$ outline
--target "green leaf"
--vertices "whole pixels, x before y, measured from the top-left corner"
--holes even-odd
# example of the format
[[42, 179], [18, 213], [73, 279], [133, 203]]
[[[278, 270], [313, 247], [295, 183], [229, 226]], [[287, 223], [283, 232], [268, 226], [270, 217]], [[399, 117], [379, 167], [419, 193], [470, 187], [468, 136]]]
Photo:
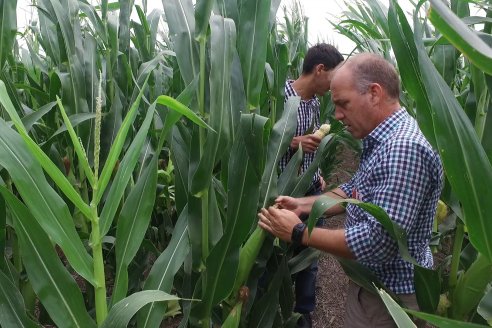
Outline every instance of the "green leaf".
[[112, 301], [113, 304], [123, 299], [126, 295], [128, 287], [128, 266], [136, 255], [139, 249], [150, 222], [151, 216], [155, 201], [157, 182], [157, 168], [158, 154], [155, 154], [152, 159], [143, 172], [128, 196], [121, 210], [121, 214], [118, 220], [116, 235], [116, 271]]
[[92, 260], [77, 234], [73, 220], [67, 206], [59, 196], [48, 183], [38, 163], [29, 152], [21, 138], [0, 119], [0, 165], [7, 169], [19, 193], [37, 221], [49, 235], [51, 239], [61, 247], [69, 262], [80, 275], [90, 282], [93, 282]]
[[206, 38], [209, 21], [212, 10], [213, 5], [215, 1], [213, 0], [198, 0], [196, 3], [195, 8], [196, 38], [198, 40], [202, 38]]
[[109, 312], [108, 315], [101, 328], [118, 328], [127, 327], [131, 319], [135, 314], [139, 310], [147, 304], [153, 302], [158, 302], [178, 300], [181, 298], [171, 295], [164, 292], [156, 290], [147, 290], [143, 291], [137, 292], [122, 300], [114, 305]]
[[428, 13], [428, 17], [435, 27], [464, 55], [475, 65], [488, 74], [492, 74], [492, 49], [486, 43], [482, 41], [476, 33], [472, 30], [458, 17], [448, 8], [446, 4], [439, 0], [430, 0], [431, 7]]
[[142, 95], [147, 84], [148, 76], [147, 78], [142, 86], [138, 95], [135, 101], [132, 105], [123, 122], [112, 145], [107, 159], [105, 163], [99, 178], [97, 193], [95, 198], [96, 204], [98, 204], [112, 175], [114, 167], [123, 148], [124, 143], [126, 139], [128, 132], [135, 119]]
[[169, 29], [169, 34], [175, 36], [173, 40], [174, 44], [174, 50], [176, 54], [176, 59], [178, 63], [182, 77], [186, 85], [190, 84], [197, 75], [199, 75], [199, 64], [198, 47], [197, 43], [194, 39], [195, 31], [195, 22], [193, 14], [193, 4], [191, 0], [163, 0], [163, 5]]
[[449, 311], [452, 318], [460, 320], [465, 320], [477, 306], [480, 302], [484, 295], [487, 285], [492, 282], [492, 262], [487, 258], [481, 254], [478, 254], [477, 259], [472, 264], [458, 279], [458, 281], [450, 297], [450, 300], [452, 305]]
[[202, 275], [205, 285], [205, 289], [202, 293], [202, 301], [199, 305], [202, 316], [211, 311], [213, 306], [227, 297], [233, 289], [239, 264], [239, 249], [256, 221], [256, 216], [259, 193], [259, 186], [260, 182], [253, 170], [251, 160], [246, 151], [243, 137], [237, 136], [230, 154], [229, 165], [227, 212], [224, 234], [217, 244], [211, 251], [206, 261], [206, 272]]
[[66, 269], [59, 258], [49, 238], [24, 204], [23, 204], [4, 187], [0, 187], [0, 191], [7, 202], [15, 218], [14, 227], [19, 240], [21, 252], [26, 271], [33, 288], [52, 319], [58, 326], [71, 327], [96, 327], [95, 323], [86, 310], [81, 291], [71, 275]]
[[373, 272], [365, 266], [360, 263], [356, 261], [342, 258], [337, 258], [342, 268], [349, 278], [357, 284], [373, 294], [377, 294], [378, 292], [377, 288], [385, 288]]
[[142, 148], [147, 136], [155, 111], [156, 103], [154, 102], [148, 109], [144, 120], [139, 130], [134, 138], [121, 162], [110, 189], [105, 203], [100, 216], [100, 226], [101, 236], [106, 235], [110, 228], [119, 205], [137, 162]]
[[257, 114], [241, 114], [239, 129], [245, 143], [247, 153], [252, 160], [253, 167], [258, 177], [260, 178], [264, 171], [265, 165], [266, 149], [265, 145], [268, 138], [268, 134], [270, 131], [268, 123], [268, 118]]
[[399, 328], [404, 328], [417, 327], [397, 302], [392, 299], [383, 289], [379, 289], [379, 294], [385, 305], [388, 310]]
[[435, 313], [439, 302], [441, 290], [441, 283], [440, 279], [439, 272], [434, 270], [425, 268], [420, 266], [415, 266], [414, 275], [414, 279], [417, 299], [420, 310], [426, 312], [431, 313]]
[[209, 129], [211, 132], [215, 132], [215, 130], [204, 122], [203, 120], [190, 109], [186, 106], [177, 100], [165, 95], [160, 95], [162, 96], [157, 97], [156, 102], [162, 105], [166, 106], [175, 111], [186, 117], [199, 126], [205, 128]]
[[299, 176], [299, 172], [303, 157], [302, 147], [299, 147], [292, 158], [289, 161], [285, 169], [283, 170], [278, 179], [278, 193], [281, 195], [289, 195], [294, 189]]
[[[180, 216], [173, 230], [173, 234], [169, 243], [165, 250], [159, 256], [155, 262], [144, 284], [144, 289], [149, 290], [160, 290], [164, 292], [171, 292], [175, 275], [189, 254], [190, 246], [188, 231], [188, 221], [187, 208], [185, 207]], [[138, 327], [155, 327], [159, 326], [164, 316], [166, 309], [166, 303], [153, 302], [141, 310], [138, 316]]]
[[262, 178], [260, 199], [262, 203], [261, 207], [265, 207], [271, 204], [276, 196], [278, 196], [277, 185], [278, 176], [277, 175], [277, 167], [280, 160], [287, 150], [295, 133], [297, 122], [297, 110], [300, 101], [300, 97], [290, 97], [286, 103], [284, 112], [280, 120], [274, 125], [268, 145], [266, 163]]
[[22, 118], [22, 122], [25, 127], [27, 132], [31, 130], [33, 125], [37, 123], [43, 116], [49, 112], [56, 106], [56, 102], [54, 101], [44, 105], [32, 113], [27, 115]]
[[210, 114], [209, 123], [216, 132], [208, 133], [198, 167], [192, 179], [191, 190], [192, 194], [198, 196], [208, 189], [213, 175], [212, 172], [216, 162], [229, 150], [230, 146], [231, 135], [230, 118], [231, 114], [230, 105], [230, 97], [231, 75], [231, 68], [233, 53], [236, 41], [235, 29], [234, 22], [230, 19], [225, 19], [220, 16], [213, 15], [210, 21], [211, 31], [211, 51], [210, 58], [211, 64], [209, 80], [210, 84]]
[[239, 54], [244, 80], [246, 94], [249, 110], [253, 110], [259, 107], [261, 88], [263, 83], [263, 79], [266, 60], [268, 39], [269, 35], [269, 17], [271, 4], [271, 0], [239, 0], [240, 13], [238, 31], [238, 42], [237, 47]]
[[88, 157], [84, 150], [83, 150], [78, 137], [66, 113], [61, 101], [57, 96], [57, 103], [60, 109], [66, 128], [68, 131], [74, 148], [77, 154], [78, 159], [78, 163], [82, 168], [91, 186], [94, 187], [95, 181], [94, 175], [89, 165], [88, 161]]
[[406, 312], [414, 316], [424, 320], [438, 328], [485, 328], [489, 326], [485, 326], [473, 323], [466, 322], [455, 320], [449, 318], [441, 317], [437, 315], [431, 314], [405, 309]]
[[0, 324], [4, 327], [9, 327], [32, 328], [39, 326], [29, 319], [26, 313], [23, 299], [21, 294], [17, 288], [4, 273], [0, 271], [0, 303], [3, 305], [0, 308]]
[[490, 285], [489, 285], [487, 290], [484, 296], [480, 302], [478, 306], [477, 311], [489, 324], [490, 325], [492, 321], [492, 289]]
[[29, 137], [25, 128], [20, 118], [15, 110], [11, 101], [7, 94], [4, 82], [0, 81], [0, 102], [8, 113], [19, 133], [32, 154], [36, 157], [37, 161], [42, 165], [44, 169], [62, 191], [72, 202], [87, 218], [91, 218], [91, 212], [89, 206], [83, 201], [81, 197], [73, 187], [66, 177], [33, 140]]
[[16, 35], [17, 31], [17, 14], [16, 12], [17, 0], [5, 0], [0, 2], [0, 69], [2, 69], [8, 57], [13, 57], [13, 48]]

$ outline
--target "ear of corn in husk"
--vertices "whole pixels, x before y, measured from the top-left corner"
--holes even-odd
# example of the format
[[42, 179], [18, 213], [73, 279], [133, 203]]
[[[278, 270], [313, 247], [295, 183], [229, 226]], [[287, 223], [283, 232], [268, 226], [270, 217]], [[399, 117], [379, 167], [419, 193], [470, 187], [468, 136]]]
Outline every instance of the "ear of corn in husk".
[[322, 124], [318, 130], [314, 132], [314, 136], [315, 135], [322, 139], [325, 136], [329, 133], [331, 126], [330, 124]]

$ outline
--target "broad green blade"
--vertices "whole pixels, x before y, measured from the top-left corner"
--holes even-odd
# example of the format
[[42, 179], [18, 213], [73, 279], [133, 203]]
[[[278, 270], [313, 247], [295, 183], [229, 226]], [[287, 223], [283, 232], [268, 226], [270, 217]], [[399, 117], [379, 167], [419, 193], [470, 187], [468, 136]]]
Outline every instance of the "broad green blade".
[[437, 315], [414, 311], [406, 309], [405, 311], [410, 314], [414, 316], [424, 320], [431, 324], [435, 327], [440, 328], [485, 328], [490, 326], [479, 325], [478, 324], [461, 321], [443, 317]]
[[333, 143], [333, 135], [329, 135], [322, 139], [321, 143], [319, 145], [312, 163], [311, 163], [306, 171], [299, 178], [295, 180], [295, 184], [292, 190], [285, 190], [289, 193], [285, 193], [284, 195], [290, 195], [293, 197], [301, 197], [305, 195], [312, 181], [314, 175], [318, 169], [322, 160], [326, 158], [326, 154], [329, 150], [329, 148]]
[[265, 145], [267, 144], [268, 137], [271, 130], [269, 124], [267, 124], [269, 118], [255, 114], [242, 114], [240, 118], [239, 129], [245, 143], [246, 149], [249, 155], [249, 158], [253, 159], [252, 164], [256, 174], [260, 178], [264, 172], [266, 157], [266, 149]]
[[101, 236], [105, 236], [110, 228], [117, 210], [131, 177], [138, 160], [142, 148], [147, 136], [155, 111], [156, 103], [153, 103], [148, 109], [144, 120], [139, 130], [134, 138], [122, 160], [117, 172], [115, 176], [100, 216], [100, 226]]
[[408, 23], [405, 15], [395, 1], [391, 1], [388, 16], [389, 27], [391, 44], [398, 63], [398, 68], [402, 81], [404, 87], [417, 104], [417, 114], [416, 118], [423, 133], [428, 141], [429, 141], [435, 149], [436, 145], [433, 122], [431, 115], [431, 104], [423, 82], [421, 76], [419, 65], [417, 48], [413, 39], [413, 32]]
[[452, 307], [449, 309], [450, 315], [453, 319], [464, 320], [474, 311], [484, 296], [486, 288], [492, 281], [492, 262], [487, 258], [481, 254], [478, 254], [477, 258], [465, 272], [459, 276], [458, 281], [450, 297]]
[[420, 311], [431, 313], [435, 313], [438, 305], [441, 291], [441, 283], [440, 279], [439, 272], [431, 269], [424, 268], [420, 266], [415, 266], [414, 276], [414, 280], [416, 292], [416, 295]]
[[[179, 218], [174, 228], [172, 237], [168, 245], [155, 262], [144, 285], [144, 289], [152, 290], [159, 290], [170, 293], [173, 286], [174, 277], [176, 273], [182, 265], [185, 259], [189, 254], [190, 246], [188, 232], [188, 224], [187, 209], [185, 208]], [[166, 304], [158, 302], [153, 302], [141, 310], [138, 316], [138, 328], [158, 327], [163, 319], [166, 309]]]
[[[79, 114], [74, 114], [69, 117], [67, 115], [67, 119], [69, 120], [72, 129], [77, 126], [81, 124], [89, 121], [95, 119], [96, 114], [94, 113], [83, 113]], [[68, 130], [67, 124], [65, 123], [64, 123], [56, 130], [50, 138], [52, 139]]]
[[128, 196], [121, 210], [121, 214], [118, 220], [116, 235], [116, 270], [112, 300], [112, 305], [126, 297], [128, 286], [128, 267], [139, 249], [150, 222], [152, 211], [154, 207], [157, 182], [157, 170], [158, 154], [154, 154], [152, 161], [146, 167]]
[[212, 173], [216, 162], [230, 149], [230, 140], [232, 139], [230, 121], [231, 110], [230, 107], [231, 67], [236, 38], [234, 22], [230, 19], [225, 19], [220, 16], [213, 15], [210, 21], [211, 31], [211, 41], [210, 60], [211, 64], [209, 80], [210, 88], [210, 112], [209, 123], [216, 133], [208, 133], [198, 167], [192, 179], [191, 192], [194, 195], [199, 195], [208, 189], [213, 175]]
[[0, 165], [8, 171], [19, 193], [36, 219], [53, 241], [59, 245], [70, 263], [79, 274], [91, 283], [93, 282], [92, 260], [82, 243], [78, 235], [71, 215], [67, 206], [62, 199], [53, 189], [46, 180], [41, 168], [38, 163], [29, 152], [21, 137], [0, 120]]
[[430, 0], [431, 7], [428, 13], [429, 19], [438, 30], [465, 56], [475, 65], [488, 74], [492, 74], [492, 48], [482, 41], [475, 31], [471, 30], [460, 18], [456, 16], [446, 4], [439, 0]]
[[274, 198], [278, 196], [277, 187], [277, 167], [280, 160], [287, 150], [295, 133], [297, 122], [297, 110], [300, 101], [300, 97], [290, 97], [286, 103], [283, 115], [279, 121], [274, 126], [268, 143], [266, 163], [262, 178], [260, 199], [262, 203], [262, 207], [266, 207], [273, 203]]
[[179, 101], [168, 96], [162, 95], [156, 98], [156, 102], [169, 108], [186, 117], [199, 126], [205, 128], [209, 129], [210, 132], [214, 133], [214, 129], [205, 123], [201, 118], [185, 105]]
[[389, 312], [393, 318], [395, 322], [399, 328], [406, 328], [417, 327], [397, 302], [392, 299], [390, 295], [389, 295], [383, 290], [379, 288], [379, 294]]
[[17, 31], [17, 11], [16, 13], [17, 0], [2, 0], [0, 3], [0, 69], [2, 69], [8, 57], [14, 57], [13, 48], [16, 35]]
[[232, 309], [223, 323], [221, 327], [224, 328], [238, 328], [241, 320], [240, 321], [241, 317], [243, 302], [238, 302]]
[[186, 85], [190, 84], [199, 73], [199, 66], [198, 43], [194, 40], [195, 32], [195, 20], [193, 14], [193, 4], [191, 0], [162, 0], [170, 35], [176, 36], [173, 39], [174, 49], [182, 77]]
[[381, 288], [385, 288], [373, 272], [365, 266], [358, 262], [354, 260], [350, 260], [343, 258], [337, 258], [340, 264], [344, 271], [351, 280], [368, 291], [374, 294], [379, 293], [376, 287]]
[[262, 86], [266, 60], [268, 39], [269, 35], [269, 19], [271, 0], [240, 0], [239, 4], [240, 10], [239, 25], [237, 29], [238, 33], [238, 40], [237, 47], [239, 54], [243, 74], [245, 89], [249, 110], [254, 110], [259, 108], [260, 100], [260, 95]]
[[284, 275], [289, 272], [285, 256], [281, 261], [266, 292], [261, 299], [256, 302], [255, 303], [251, 311], [250, 320], [248, 326], [252, 328], [254, 327], [259, 328], [268, 327], [272, 327], [277, 311], [279, 304], [279, 291], [282, 284]]
[[162, 302], [167, 301], [178, 300], [181, 298], [156, 290], [148, 290], [137, 292], [122, 300], [113, 306], [109, 312], [108, 315], [101, 328], [120, 328], [127, 327], [132, 317], [143, 307], [149, 303], [154, 302]]
[[61, 114], [65, 123], [65, 126], [69, 133], [74, 148], [77, 154], [78, 163], [82, 168], [91, 186], [94, 187], [95, 181], [94, 175], [91, 169], [88, 161], [88, 157], [81, 145], [78, 137], [73, 127], [69, 118], [66, 113], [61, 101], [57, 96], [57, 103], [60, 109]]
[[57, 103], [54, 101], [42, 106], [32, 113], [27, 115], [22, 118], [22, 122], [25, 127], [27, 132], [29, 132], [34, 125], [40, 121], [43, 116], [49, 112], [55, 107]]
[[492, 322], [492, 289], [490, 285], [489, 285], [488, 289], [479, 304], [477, 309], [477, 313], [479, 313], [489, 324], [489, 326]]
[[0, 303], [3, 305], [0, 308], [0, 324], [4, 327], [34, 328], [39, 326], [30, 319], [28, 317], [26, 313], [23, 299], [21, 294], [17, 288], [4, 273], [0, 270]]
[[138, 95], [135, 101], [132, 105], [123, 122], [112, 145], [107, 159], [105, 163], [99, 178], [97, 194], [95, 198], [97, 204], [100, 200], [110, 179], [114, 169], [114, 167], [120, 155], [129, 130], [133, 123], [135, 119], [140, 102], [142, 96], [147, 84], [147, 79], [142, 86]]
[[10, 99], [7, 94], [4, 83], [0, 80], [0, 102], [8, 113], [16, 128], [30, 151], [48, 174], [60, 189], [84, 215], [88, 218], [91, 216], [90, 208], [83, 200], [65, 176], [33, 140], [28, 136], [27, 132]]
[[299, 176], [299, 172], [303, 158], [303, 154], [302, 147], [299, 147], [293, 157], [289, 160], [288, 164], [284, 170], [283, 170], [278, 179], [278, 191], [279, 195], [290, 195], [294, 189]]
[[196, 39], [198, 40], [204, 38], [206, 38], [209, 21], [211, 14], [213, 5], [216, 0], [199, 0], [196, 2], [195, 9]]
[[246, 151], [243, 136], [237, 136], [231, 151], [229, 161], [229, 167], [227, 209], [227, 217], [224, 234], [207, 258], [206, 265], [207, 269], [202, 278], [205, 282], [205, 289], [202, 293], [203, 301], [197, 305], [202, 317], [209, 313], [213, 307], [228, 296], [233, 289], [239, 262], [239, 249], [256, 221], [256, 216], [260, 182], [253, 170], [251, 159]]
[[4, 187], [0, 187], [0, 191], [7, 202], [15, 218], [14, 227], [19, 240], [22, 257], [30, 283], [55, 324], [66, 327], [96, 327], [95, 323], [86, 310], [81, 291], [71, 275], [63, 265], [49, 238], [34, 218], [28, 208]]

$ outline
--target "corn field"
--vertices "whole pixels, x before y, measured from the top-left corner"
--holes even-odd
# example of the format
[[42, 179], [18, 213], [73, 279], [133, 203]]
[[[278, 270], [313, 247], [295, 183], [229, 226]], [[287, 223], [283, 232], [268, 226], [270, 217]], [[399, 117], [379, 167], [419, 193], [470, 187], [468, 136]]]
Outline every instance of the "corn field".
[[[38, 18], [23, 29], [17, 27], [17, 0], [0, 0], [0, 327], [160, 327], [166, 318], [179, 315], [181, 327], [295, 327], [299, 315], [292, 311], [294, 300], [291, 275], [307, 267], [320, 252], [309, 249], [294, 257], [292, 247], [257, 228], [257, 210], [272, 204], [277, 195], [304, 196], [318, 166], [326, 179], [334, 173], [340, 148], [359, 146], [333, 117], [333, 107], [328, 94], [321, 99], [321, 121], [332, 123], [332, 133], [323, 139], [312, 166], [302, 175], [296, 175], [303, 156], [300, 150], [279, 176], [278, 163], [294, 136], [299, 98], [284, 102], [284, 82], [300, 74], [304, 55], [309, 47], [306, 17], [294, 10], [277, 19], [281, 0], [162, 0], [162, 6], [150, 12], [132, 1], [102, 1], [96, 6], [85, 0], [32, 0]], [[380, 294], [399, 327], [412, 327], [409, 314], [439, 327], [492, 327], [492, 118], [487, 115], [492, 105], [492, 1], [434, 0], [417, 2], [412, 13], [404, 13], [396, 0], [389, 0], [389, 8], [377, 0], [361, 2], [347, 1], [344, 16], [329, 21], [336, 30], [356, 43], [354, 52], [376, 52], [395, 63], [402, 79], [401, 103], [417, 120], [422, 131], [441, 156], [447, 180], [432, 239], [432, 248], [447, 255], [433, 271], [416, 266], [415, 282], [420, 313], [402, 308], [367, 269], [353, 261], [339, 260], [350, 278]], [[416, 262], [408, 255], [405, 232], [376, 205], [360, 203], [398, 240], [400, 252], [407, 261]], [[318, 205], [310, 215], [310, 226], [326, 208]]]

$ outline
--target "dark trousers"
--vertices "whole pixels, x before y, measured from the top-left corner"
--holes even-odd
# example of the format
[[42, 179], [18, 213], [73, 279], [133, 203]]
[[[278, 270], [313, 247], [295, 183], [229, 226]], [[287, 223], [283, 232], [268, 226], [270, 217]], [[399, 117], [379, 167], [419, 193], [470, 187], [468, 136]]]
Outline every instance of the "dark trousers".
[[[295, 281], [295, 293], [296, 299], [294, 311], [300, 313], [309, 313], [314, 311], [315, 307], [315, 302], [316, 278], [318, 270], [318, 260], [316, 259], [311, 265], [296, 274]], [[306, 248], [305, 246], [300, 246], [294, 251], [294, 255], [296, 255]], [[322, 191], [316, 191], [314, 192], [308, 192], [305, 196], [319, 195]], [[316, 227], [319, 227], [323, 225], [321, 217], [316, 223]], [[304, 221], [308, 219], [309, 215], [303, 215], [299, 218]]]

